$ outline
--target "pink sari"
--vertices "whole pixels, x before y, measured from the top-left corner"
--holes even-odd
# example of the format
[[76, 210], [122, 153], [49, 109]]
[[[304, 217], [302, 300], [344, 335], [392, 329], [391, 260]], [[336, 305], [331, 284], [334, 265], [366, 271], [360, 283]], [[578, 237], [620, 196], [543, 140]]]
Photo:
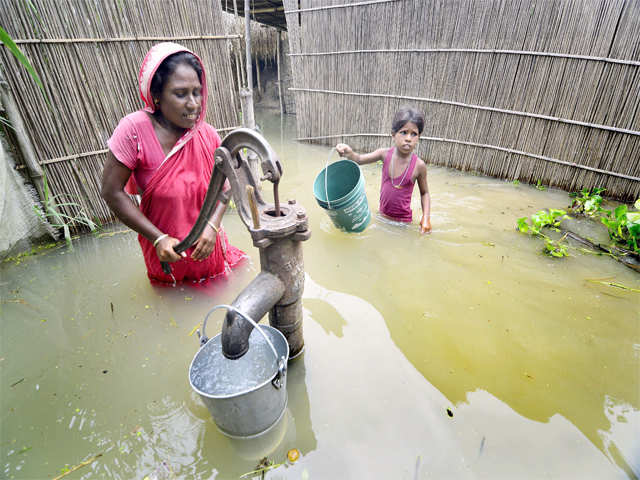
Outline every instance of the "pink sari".
[[[178, 239], [185, 238], [194, 224], [202, 207], [214, 165], [214, 151], [220, 144], [220, 138], [214, 128], [205, 122], [207, 95], [206, 79], [201, 60], [196, 56], [202, 67], [202, 110], [196, 124], [181, 137], [151, 177], [143, 192], [140, 208], [147, 218], [162, 231]], [[199, 262], [191, 259], [192, 247], [186, 251], [187, 257], [171, 264], [174, 278], [164, 273], [152, 242], [139, 234], [139, 240], [150, 280], [154, 282], [169, 283], [189, 281], [194, 282], [203, 282], [221, 275], [225, 275], [245, 258], [247, 254], [229, 244], [227, 237], [221, 225], [213, 252], [207, 259]], [[188, 49], [174, 43], [166, 42], [155, 45], [147, 54], [142, 64], [139, 75], [140, 95], [145, 104], [144, 111], [153, 113], [155, 108], [150, 90], [152, 78], [160, 64], [170, 55], [184, 51], [191, 53]], [[132, 175], [127, 186], [127, 192], [137, 193]]]

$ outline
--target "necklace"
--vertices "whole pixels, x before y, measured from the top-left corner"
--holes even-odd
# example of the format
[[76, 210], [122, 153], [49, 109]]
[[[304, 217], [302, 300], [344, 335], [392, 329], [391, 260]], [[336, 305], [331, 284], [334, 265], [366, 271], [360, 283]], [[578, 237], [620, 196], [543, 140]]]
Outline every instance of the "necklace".
[[390, 163], [391, 171], [389, 175], [390, 182], [393, 187], [397, 189], [401, 189], [409, 167], [411, 163], [411, 157], [405, 169], [399, 184], [394, 184], [392, 175], [394, 168], [394, 156], [392, 153], [392, 158]]

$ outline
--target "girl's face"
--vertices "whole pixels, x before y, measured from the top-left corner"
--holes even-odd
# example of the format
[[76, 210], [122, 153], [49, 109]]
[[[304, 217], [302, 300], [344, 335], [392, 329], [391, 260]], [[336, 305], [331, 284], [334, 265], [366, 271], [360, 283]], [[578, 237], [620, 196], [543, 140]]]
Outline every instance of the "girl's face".
[[164, 118], [170, 126], [176, 129], [189, 129], [194, 126], [201, 112], [202, 94], [202, 87], [197, 73], [191, 66], [184, 64], [179, 64], [174, 71], [168, 78], [159, 99], [158, 107]]
[[396, 133], [391, 135], [398, 151], [406, 155], [411, 153], [415, 148], [419, 140], [419, 136], [420, 136], [418, 128], [413, 122], [408, 122], [400, 128]]

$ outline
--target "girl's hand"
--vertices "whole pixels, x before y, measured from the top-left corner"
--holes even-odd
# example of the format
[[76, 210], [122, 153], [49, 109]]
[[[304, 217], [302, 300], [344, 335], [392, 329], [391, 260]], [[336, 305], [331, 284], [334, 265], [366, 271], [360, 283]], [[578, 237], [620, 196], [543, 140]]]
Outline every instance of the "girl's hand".
[[156, 252], [158, 259], [162, 262], [167, 262], [172, 263], [177, 261], [186, 256], [187, 255], [183, 252], [180, 254], [176, 253], [173, 247], [181, 242], [173, 237], [168, 236], [159, 241], [156, 247]]
[[338, 143], [335, 148], [340, 155], [340, 156], [344, 157], [348, 157], [353, 154], [353, 150], [352, 149], [349, 145], [341, 143]]
[[217, 234], [215, 230], [209, 226], [205, 226], [204, 230], [199, 238], [195, 243], [195, 248], [191, 255], [194, 260], [199, 261], [206, 260], [213, 251], [215, 246]]
[[431, 233], [431, 229], [432, 229], [429, 218], [423, 218], [420, 225], [420, 233], [422, 234], [427, 233]]

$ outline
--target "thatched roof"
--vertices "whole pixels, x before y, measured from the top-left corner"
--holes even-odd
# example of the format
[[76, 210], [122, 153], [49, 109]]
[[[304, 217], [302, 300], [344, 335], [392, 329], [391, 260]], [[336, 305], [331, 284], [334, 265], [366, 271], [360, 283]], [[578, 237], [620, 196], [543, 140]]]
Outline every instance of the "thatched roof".
[[[277, 47], [277, 42], [278, 30], [252, 20], [250, 23], [251, 35], [251, 46], [252, 54], [263, 61], [270, 62], [275, 62]], [[243, 40], [239, 42], [232, 42], [232, 50], [239, 48], [239, 53], [244, 59], [245, 51], [244, 37], [245, 33], [244, 17], [238, 16], [237, 18], [232, 14], [223, 13], [223, 21], [225, 25], [225, 32], [228, 34], [234, 34], [243, 37]]]
[[[283, 30], [287, 29], [283, 3], [281, 0], [251, 0], [251, 20]], [[227, 12], [234, 14], [234, 0], [221, 0], [222, 9]], [[244, 17], [244, 0], [235, 0], [238, 15]]]

